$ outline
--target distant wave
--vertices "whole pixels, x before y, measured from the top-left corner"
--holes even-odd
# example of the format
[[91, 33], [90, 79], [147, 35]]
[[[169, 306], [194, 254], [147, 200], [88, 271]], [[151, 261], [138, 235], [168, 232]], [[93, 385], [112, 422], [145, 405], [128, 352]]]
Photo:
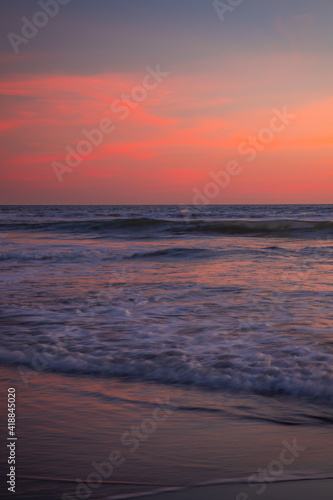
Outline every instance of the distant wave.
[[135, 253], [128, 258], [135, 259], [142, 259], [149, 258], [147, 259], [170, 258], [198, 258], [213, 257], [219, 253], [212, 250], [199, 248], [181, 248], [177, 247], [175, 248], [168, 248], [150, 252]]
[[100, 237], [124, 236], [129, 237], [156, 237], [166, 235], [199, 234], [213, 235], [282, 236], [295, 237], [312, 234], [317, 237], [333, 237], [333, 221], [303, 220], [280, 219], [270, 220], [245, 220], [241, 219], [235, 220], [183, 220], [161, 219], [145, 217], [133, 218], [120, 218], [97, 220], [74, 220], [34, 221], [0, 222], [0, 229], [4, 231], [21, 231], [50, 232], [68, 234], [90, 234]]
[[[173, 260], [182, 259], [201, 260], [213, 258], [217, 259], [235, 255], [257, 258], [274, 258], [274, 259], [300, 255], [306, 257], [309, 255], [313, 255], [315, 251], [319, 252], [316, 246], [294, 249], [294, 250], [276, 246], [257, 248], [246, 248], [242, 247], [229, 249], [227, 248], [203, 248], [179, 247], [173, 246], [145, 252], [128, 252], [120, 253], [106, 247], [74, 249], [69, 247], [66, 249], [62, 248], [46, 249], [41, 248], [37, 250], [33, 249], [17, 250], [13, 249], [0, 251], [0, 262], [10, 261], [25, 262], [66, 263], [75, 262], [79, 263], [111, 261], [118, 262], [122, 260]], [[327, 258], [331, 257], [333, 247], [327, 245], [320, 249], [320, 255]]]
[[88, 250], [90, 249], [82, 250], [62, 250], [46, 251], [41, 249], [39, 250], [31, 251], [27, 250], [23, 251], [12, 250], [0, 252], [0, 261], [16, 261], [23, 262], [40, 261], [65, 263], [68, 262], [85, 262], [93, 260], [116, 260], [120, 258], [110, 249]]
[[185, 259], [183, 258], [200, 259], [218, 256], [220, 252], [207, 249], [179, 247], [171, 247], [149, 252], [137, 252], [121, 255], [107, 248], [105, 249], [101, 248], [92, 250], [88, 249], [84, 250], [62, 250], [46, 251], [41, 249], [33, 251], [26, 250], [22, 251], [12, 250], [0, 252], [0, 262], [3, 261], [29, 262], [33, 261], [60, 262], [60, 263], [73, 262], [103, 261], [117, 261], [125, 259], [137, 260], [146, 259]]

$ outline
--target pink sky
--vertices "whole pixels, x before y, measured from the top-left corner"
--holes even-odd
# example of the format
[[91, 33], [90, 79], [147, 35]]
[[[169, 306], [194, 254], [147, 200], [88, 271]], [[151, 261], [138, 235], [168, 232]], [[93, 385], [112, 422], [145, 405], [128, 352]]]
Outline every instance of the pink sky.
[[[223, 65], [217, 50], [208, 53], [197, 62], [189, 60], [187, 64], [176, 64], [177, 60], [147, 60], [141, 71], [106, 71], [81, 74], [55, 70], [29, 71], [25, 69], [34, 60], [34, 67], [44, 64], [45, 56], [40, 47], [33, 53], [0, 55], [3, 76], [0, 82], [1, 109], [0, 128], [1, 160], [1, 201], [6, 204], [118, 204], [193, 203], [194, 192], [202, 192], [211, 180], [210, 173], [223, 171], [231, 160], [238, 161], [242, 171], [209, 202], [214, 203], [332, 203], [332, 185], [333, 94], [328, 81], [332, 83], [331, 54], [301, 46], [305, 32], [318, 29], [314, 15], [306, 14], [283, 19], [274, 17], [275, 37], [284, 36], [292, 50], [286, 50], [276, 46], [246, 47], [233, 47], [223, 54]], [[77, 151], [88, 132], [102, 124], [109, 129], [99, 134], [88, 155], [79, 154], [76, 167], [66, 163], [67, 148]], [[276, 112], [285, 109], [295, 117], [288, 123], [279, 122], [279, 131], [272, 130], [270, 141], [262, 142]], [[249, 141], [249, 137], [256, 137], [259, 145], [253, 161], [248, 161], [250, 155], [240, 154], [239, 146]], [[155, 80], [147, 66], [154, 69], [158, 66], [167, 74]], [[124, 94], [132, 94], [131, 104], [126, 104]]]

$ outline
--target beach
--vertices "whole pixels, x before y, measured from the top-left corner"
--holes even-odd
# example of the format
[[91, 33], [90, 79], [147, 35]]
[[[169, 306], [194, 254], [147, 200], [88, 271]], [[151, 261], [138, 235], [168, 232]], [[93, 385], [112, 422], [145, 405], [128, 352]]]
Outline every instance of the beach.
[[247, 487], [242, 488], [242, 485], [204, 487], [192, 489], [182, 492], [165, 493], [154, 496], [140, 497], [143, 498], [161, 500], [201, 500], [205, 499], [216, 500], [248, 500], [256, 498], [260, 498], [264, 500], [312, 500], [315, 498], [322, 500], [328, 500], [332, 498], [333, 480], [327, 480], [325, 481], [305, 481], [294, 483], [289, 482], [270, 484], [266, 491], [260, 495], [260, 496]]
[[[290, 498], [295, 491], [310, 493], [317, 485], [324, 493], [331, 481], [302, 483], [299, 479], [330, 477], [333, 444], [331, 426], [312, 422], [307, 425], [285, 425], [248, 415], [258, 405], [264, 406], [264, 401], [253, 401], [252, 409], [248, 398], [205, 394], [200, 391], [160, 386], [152, 383], [136, 383], [85, 376], [55, 374], [42, 372], [33, 374], [27, 386], [16, 368], [1, 368], [1, 394], [5, 393], [9, 385], [15, 387], [17, 395], [17, 483], [16, 498], [21, 499], [78, 499], [86, 496], [93, 499], [137, 497], [147, 493], [166, 499], [207, 498], [235, 498], [241, 494], [249, 494], [249, 498]], [[266, 470], [265, 491], [258, 495], [261, 486], [255, 482], [259, 469]], [[286, 446], [291, 449], [296, 442], [295, 457], [289, 452], [285, 452], [286, 466], [277, 465]], [[276, 416], [289, 404], [282, 399], [276, 406]], [[275, 479], [292, 481], [274, 485], [269, 482]], [[276, 491], [289, 493], [286, 497], [273, 497]], [[156, 429], [152, 422], [156, 413], [161, 420], [156, 422]], [[1, 449], [1, 462], [5, 463], [5, 449]], [[203, 483], [212, 485], [191, 488]], [[1, 421], [6, 418], [2, 409]], [[238, 408], [238, 419], [233, 414]], [[248, 498], [240, 496], [238, 500]]]

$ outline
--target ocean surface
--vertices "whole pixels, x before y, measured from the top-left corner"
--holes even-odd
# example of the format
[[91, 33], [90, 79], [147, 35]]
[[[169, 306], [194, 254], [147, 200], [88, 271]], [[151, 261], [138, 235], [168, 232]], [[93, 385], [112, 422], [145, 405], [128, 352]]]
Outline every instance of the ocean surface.
[[3, 297], [0, 313], [3, 327], [0, 349], [0, 363], [31, 367], [36, 370], [89, 374], [190, 386], [223, 392], [257, 394], [269, 397], [284, 395], [293, 400], [316, 403], [320, 414], [333, 404], [333, 209], [332, 205], [210, 206], [1, 206], [0, 211], [1, 246], [0, 253], [2, 272], [0, 284]]
[[[121, 434], [135, 422], [150, 415], [158, 400], [170, 396], [177, 407], [173, 416], [126, 466], [119, 478], [173, 485], [246, 477], [259, 467], [266, 465], [280, 454], [283, 440], [296, 438], [308, 448], [292, 468], [284, 471], [284, 478], [331, 477], [333, 403], [333, 205], [210, 206], [0, 206], [1, 318], [0, 355], [4, 387], [12, 382], [6, 371], [14, 369], [19, 382], [19, 422], [21, 430], [21, 474], [76, 477], [91, 467], [92, 457], [104, 457], [107, 448], [119, 445]], [[28, 498], [60, 498], [51, 484], [44, 484], [39, 497], [27, 478]], [[113, 486], [112, 493], [127, 494], [129, 486]]]

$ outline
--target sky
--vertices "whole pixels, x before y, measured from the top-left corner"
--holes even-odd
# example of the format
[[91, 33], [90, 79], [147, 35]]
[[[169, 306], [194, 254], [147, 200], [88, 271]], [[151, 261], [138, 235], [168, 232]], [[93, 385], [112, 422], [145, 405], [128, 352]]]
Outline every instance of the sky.
[[333, 4], [332, 0], [214, 0], [1, 0], [0, 37], [0, 204], [180, 204], [333, 203], [332, 161], [333, 129]]

